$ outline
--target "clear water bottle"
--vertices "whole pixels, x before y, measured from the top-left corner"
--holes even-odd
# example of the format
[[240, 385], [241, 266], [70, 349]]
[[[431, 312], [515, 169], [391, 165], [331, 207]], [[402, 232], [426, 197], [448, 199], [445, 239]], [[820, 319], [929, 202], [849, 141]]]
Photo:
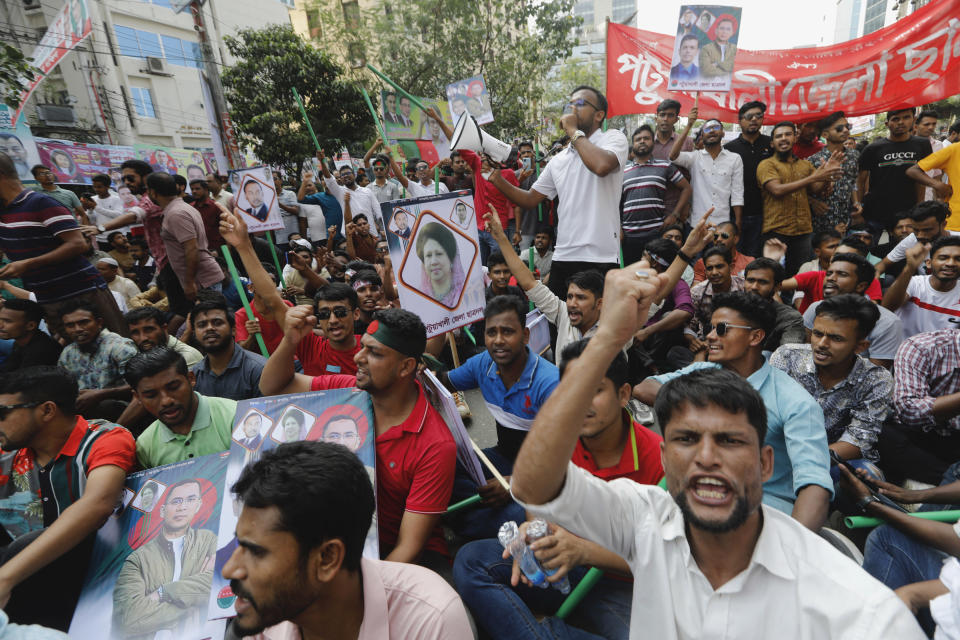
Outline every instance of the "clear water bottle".
[[498, 533], [498, 539], [503, 547], [516, 559], [522, 572], [533, 586], [546, 589], [549, 585], [546, 581], [546, 575], [527, 544], [520, 534], [518, 524], [514, 521], [503, 522]]
[[[527, 539], [531, 544], [537, 540], [548, 535], [548, 525], [546, 521], [541, 518], [537, 518], [527, 524], [526, 535]], [[564, 594], [568, 594], [571, 588], [568, 577], [564, 576], [562, 579], [554, 583], [547, 583]], [[548, 577], [556, 573], [556, 569], [552, 570], [542, 569]]]

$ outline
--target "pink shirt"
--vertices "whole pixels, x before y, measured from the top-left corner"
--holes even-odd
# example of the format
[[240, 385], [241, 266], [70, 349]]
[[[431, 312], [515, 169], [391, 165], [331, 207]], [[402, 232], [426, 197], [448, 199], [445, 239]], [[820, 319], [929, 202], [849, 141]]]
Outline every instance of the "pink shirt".
[[224, 276], [213, 255], [209, 250], [203, 222], [198, 211], [180, 198], [175, 198], [162, 209], [161, 237], [166, 251], [166, 256], [182, 285], [186, 283], [186, 253], [183, 244], [193, 239], [196, 243], [197, 261], [195, 278], [198, 288], [209, 287], [223, 280]]
[[[473, 636], [464, 606], [455, 590], [436, 573], [416, 565], [361, 558], [364, 604], [364, 617], [357, 640], [404, 640], [408, 639], [427, 640], [467, 639]], [[285, 621], [249, 638], [256, 640], [302, 640], [300, 629], [293, 622]]]

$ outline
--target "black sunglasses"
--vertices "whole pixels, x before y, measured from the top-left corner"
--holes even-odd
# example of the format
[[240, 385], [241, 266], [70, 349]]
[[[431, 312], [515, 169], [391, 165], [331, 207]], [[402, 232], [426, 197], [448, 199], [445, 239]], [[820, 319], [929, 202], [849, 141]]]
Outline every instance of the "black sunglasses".
[[755, 328], [750, 326], [734, 324], [725, 322], [719, 322], [713, 327], [719, 337], [724, 337], [730, 328], [738, 328], [748, 330], [754, 330]]
[[844, 130], [852, 130], [852, 125], [848, 124], [840, 124], [835, 126], [834, 129], [836, 132], [840, 132]]
[[716, 232], [714, 235], [715, 238], [721, 238], [725, 240], [729, 239], [732, 237], [730, 233], [726, 232]]
[[[348, 316], [350, 312], [344, 307], [337, 307], [332, 310], [333, 315], [338, 318], [344, 318]], [[325, 320], [330, 318], [331, 314], [331, 310], [327, 308], [317, 310], [316, 317], [320, 320]]]
[[22, 408], [34, 408], [42, 404], [45, 401], [40, 401], [38, 402], [30, 402], [11, 405], [0, 405], [0, 421], [4, 421], [11, 411]]

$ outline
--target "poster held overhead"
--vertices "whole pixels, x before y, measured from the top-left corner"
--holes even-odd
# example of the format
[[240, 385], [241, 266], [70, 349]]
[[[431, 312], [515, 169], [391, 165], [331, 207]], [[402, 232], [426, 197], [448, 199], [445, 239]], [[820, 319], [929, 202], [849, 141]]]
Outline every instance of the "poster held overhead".
[[235, 195], [234, 207], [242, 213], [250, 233], [256, 233], [262, 231], [282, 229], [283, 223], [270, 170], [267, 166], [262, 166], [246, 169], [229, 171], [229, 181]]
[[475, 117], [479, 124], [488, 124], [494, 121], [490, 97], [482, 74], [448, 84], [446, 88], [446, 93], [451, 114], [455, 119], [465, 112]]
[[739, 34], [741, 11], [739, 7], [713, 5], [681, 5], [677, 36], [675, 41], [669, 76], [669, 88], [673, 91], [730, 91]]

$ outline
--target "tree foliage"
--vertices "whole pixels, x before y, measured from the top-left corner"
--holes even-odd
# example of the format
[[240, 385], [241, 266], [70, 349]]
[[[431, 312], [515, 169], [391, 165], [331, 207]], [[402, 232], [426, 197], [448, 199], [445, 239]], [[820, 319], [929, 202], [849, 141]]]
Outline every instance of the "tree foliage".
[[575, 0], [481, 0], [474, 2], [459, 0], [405, 0], [401, 3], [381, 0], [364, 12], [346, 10], [352, 3], [336, 3], [324, 13], [324, 41], [327, 45], [340, 47], [349, 59], [358, 61], [361, 56], [414, 95], [437, 98], [444, 97], [447, 83], [483, 74], [491, 97], [495, 122], [484, 127], [495, 135], [531, 134], [536, 126], [535, 106], [541, 99], [547, 74], [553, 65], [569, 56], [576, 41], [574, 30], [582, 20], [571, 12]]
[[292, 93], [292, 88], [296, 88], [301, 97], [313, 128], [320, 143], [330, 154], [342, 146], [351, 146], [373, 135], [373, 128], [359, 86], [344, 74], [344, 70], [330, 55], [315, 48], [298, 37], [290, 27], [275, 25], [259, 30], [245, 29], [223, 39], [229, 51], [236, 59], [236, 64], [223, 70], [222, 78], [231, 116], [242, 145], [249, 146], [263, 163], [300, 171], [303, 160], [315, 155], [315, 147]]
[[17, 109], [20, 105], [20, 96], [25, 87], [39, 70], [29, 64], [27, 57], [17, 48], [7, 43], [0, 43], [0, 103], [4, 103], [13, 109]]

